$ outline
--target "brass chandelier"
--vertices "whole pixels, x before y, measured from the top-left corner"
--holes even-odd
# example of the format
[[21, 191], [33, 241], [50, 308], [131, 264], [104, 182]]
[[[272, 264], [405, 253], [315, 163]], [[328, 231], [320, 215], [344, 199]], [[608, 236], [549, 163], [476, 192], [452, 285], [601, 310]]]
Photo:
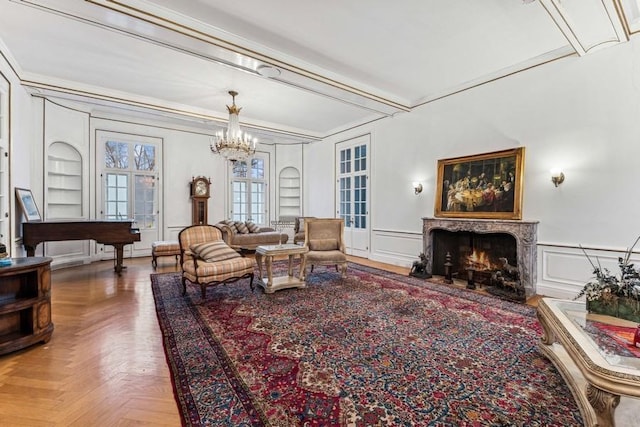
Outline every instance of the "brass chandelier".
[[247, 133], [242, 131], [239, 126], [239, 113], [241, 109], [235, 105], [235, 97], [239, 94], [233, 90], [228, 92], [232, 97], [232, 105], [227, 107], [229, 114], [228, 126], [226, 131], [217, 131], [210, 144], [210, 148], [213, 153], [219, 154], [230, 161], [233, 162], [246, 160], [255, 153], [257, 140]]

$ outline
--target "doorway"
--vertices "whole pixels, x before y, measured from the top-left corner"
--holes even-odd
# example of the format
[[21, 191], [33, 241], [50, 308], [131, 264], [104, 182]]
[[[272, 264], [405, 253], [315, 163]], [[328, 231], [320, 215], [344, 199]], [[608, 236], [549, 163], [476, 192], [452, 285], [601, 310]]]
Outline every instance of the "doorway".
[[345, 224], [344, 237], [347, 254], [365, 258], [368, 258], [370, 242], [369, 223], [369, 198], [370, 190], [369, 186], [370, 144], [370, 135], [365, 135], [336, 144], [336, 196], [337, 216], [343, 219]]

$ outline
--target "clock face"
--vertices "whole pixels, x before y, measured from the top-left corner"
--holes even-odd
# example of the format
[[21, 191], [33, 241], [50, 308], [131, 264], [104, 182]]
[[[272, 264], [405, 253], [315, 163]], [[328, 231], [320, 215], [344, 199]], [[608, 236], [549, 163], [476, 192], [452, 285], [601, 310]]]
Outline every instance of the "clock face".
[[207, 195], [208, 190], [206, 181], [200, 180], [196, 182], [194, 192], [196, 196], [203, 196]]

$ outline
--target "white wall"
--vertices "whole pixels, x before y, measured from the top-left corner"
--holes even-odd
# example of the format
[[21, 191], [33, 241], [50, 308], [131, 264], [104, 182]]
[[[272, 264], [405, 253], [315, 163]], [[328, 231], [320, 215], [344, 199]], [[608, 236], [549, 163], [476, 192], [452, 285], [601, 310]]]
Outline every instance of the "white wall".
[[[305, 191], [324, 196], [318, 199], [306, 197], [306, 212], [312, 216], [316, 211], [332, 215], [323, 208], [333, 195], [333, 152], [335, 143], [369, 131], [372, 135], [371, 200], [372, 247], [371, 258], [408, 266], [421, 250], [421, 217], [433, 215], [437, 160], [522, 146], [526, 147], [524, 187], [523, 219], [538, 220], [538, 293], [571, 297], [590, 276], [592, 269], [577, 245], [581, 244], [594, 248], [594, 252], [614, 263], [619, 251], [631, 245], [640, 232], [640, 123], [638, 119], [640, 111], [640, 38], [582, 57], [567, 58], [496, 81], [425, 105], [410, 112], [315, 143], [305, 153]], [[549, 169], [561, 165], [567, 180], [557, 189], [551, 184]], [[419, 197], [413, 194], [411, 181], [422, 180], [425, 189]]]
[[[16, 203], [14, 191], [15, 187], [32, 189], [38, 206], [42, 206], [42, 185], [35, 185], [31, 180], [31, 171], [39, 166], [42, 160], [42, 150], [34, 146], [34, 141], [42, 140], [42, 108], [21, 86], [18, 78], [4, 55], [0, 55], [0, 72], [9, 83], [10, 91], [9, 154], [9, 175], [5, 190], [9, 198], [8, 212], [10, 212], [9, 225], [9, 235], [3, 237], [3, 241], [6, 245], [11, 256], [21, 256], [25, 254], [21, 241], [21, 218], [22, 214]], [[0, 48], [4, 48], [1, 42]]]
[[[634, 37], [630, 42], [605, 49], [583, 57], [568, 58], [517, 74], [425, 105], [414, 110], [304, 146], [271, 146], [261, 147], [271, 158], [270, 176], [274, 184], [278, 172], [289, 163], [301, 165], [304, 215], [335, 217], [335, 144], [367, 133], [371, 138], [371, 259], [409, 266], [422, 249], [421, 217], [434, 215], [436, 160], [522, 146], [526, 147], [523, 219], [540, 221], [538, 237], [538, 293], [570, 297], [590, 275], [590, 267], [578, 245], [582, 243], [614, 268], [618, 254], [640, 234], [639, 158], [640, 114], [640, 40]], [[164, 207], [163, 238], [174, 238], [180, 228], [190, 223], [189, 180], [196, 175], [210, 176], [213, 182], [210, 203], [210, 222], [226, 217], [228, 198], [226, 184], [227, 164], [209, 151], [209, 136], [192, 129], [121, 117], [90, 117], [90, 134], [93, 141], [97, 129], [153, 136], [163, 139], [164, 159], [162, 181]], [[0, 70], [12, 83], [11, 114], [11, 192], [15, 186], [32, 188], [40, 207], [43, 202], [42, 174], [44, 110], [42, 100], [27, 95], [4, 60], [0, 58]], [[567, 180], [557, 189], [550, 183], [549, 168], [562, 165]], [[425, 189], [421, 195], [414, 195], [411, 182], [421, 180]], [[19, 235], [20, 218], [14, 215], [12, 228], [14, 237]], [[276, 191], [271, 190], [271, 217], [276, 215]]]
[[92, 117], [91, 122], [91, 133], [94, 144], [96, 131], [101, 130], [160, 138], [162, 142], [163, 152], [162, 172], [160, 177], [161, 201], [161, 239], [177, 240], [177, 233], [183, 228], [191, 224], [191, 214], [190, 183], [194, 176], [204, 176], [212, 180], [209, 203], [209, 222], [214, 223], [225, 217], [226, 201], [227, 194], [225, 184], [228, 165], [219, 157], [212, 154], [209, 147], [210, 135], [180, 126], [168, 126], [153, 122], [125, 117], [105, 116], [100, 118]]

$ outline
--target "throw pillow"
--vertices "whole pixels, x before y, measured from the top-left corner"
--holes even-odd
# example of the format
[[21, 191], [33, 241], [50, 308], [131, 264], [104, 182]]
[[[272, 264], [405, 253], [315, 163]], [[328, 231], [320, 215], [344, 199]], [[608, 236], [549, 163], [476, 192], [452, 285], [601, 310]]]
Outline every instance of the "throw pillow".
[[249, 233], [249, 229], [247, 227], [244, 222], [238, 221], [235, 224], [236, 227], [239, 233], [243, 234], [247, 234]]
[[326, 239], [313, 239], [309, 241], [309, 249], [315, 251], [322, 251], [335, 250], [339, 249], [338, 240], [331, 238]]
[[237, 233], [238, 231], [235, 224], [235, 221], [229, 220], [223, 220], [225, 221], [220, 221], [229, 227], [233, 233]]
[[246, 221], [246, 225], [250, 233], [256, 233], [260, 232], [260, 227], [259, 227], [254, 223], [250, 221]]
[[223, 241], [214, 241], [212, 242], [208, 242], [191, 245], [190, 250], [200, 258], [207, 262], [214, 262], [241, 257], [240, 254], [231, 248]]

